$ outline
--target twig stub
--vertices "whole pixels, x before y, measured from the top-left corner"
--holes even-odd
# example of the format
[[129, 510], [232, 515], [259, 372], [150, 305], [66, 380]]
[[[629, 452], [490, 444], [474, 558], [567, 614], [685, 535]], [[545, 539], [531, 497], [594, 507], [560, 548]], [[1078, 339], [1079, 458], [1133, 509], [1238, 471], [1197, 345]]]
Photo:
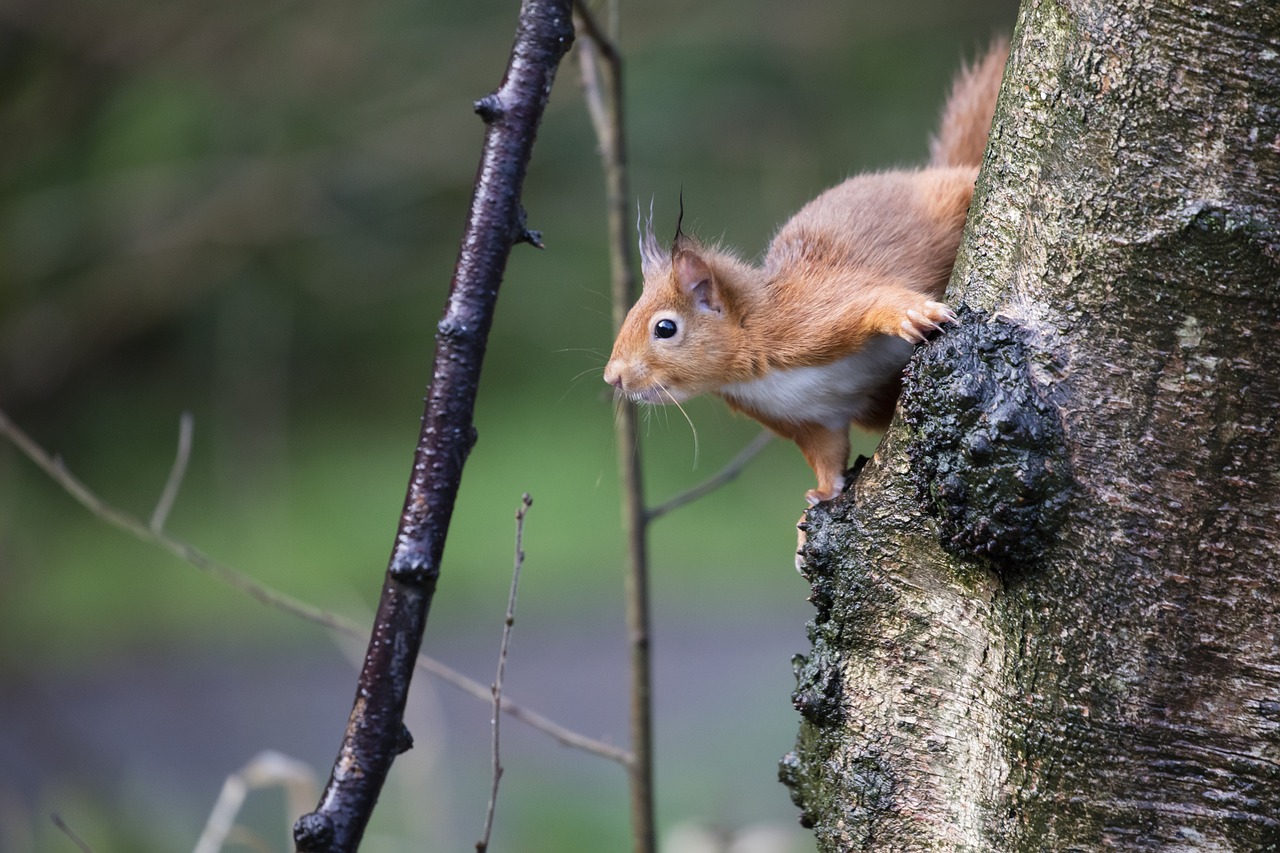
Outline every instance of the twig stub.
[[293, 829], [293, 836], [297, 853], [327, 853], [331, 848], [335, 835], [334, 823], [326, 815], [316, 812], [301, 816], [295, 823]]
[[492, 123], [502, 117], [504, 109], [500, 96], [495, 92], [490, 93], [475, 101], [473, 105], [474, 110], [486, 124]]

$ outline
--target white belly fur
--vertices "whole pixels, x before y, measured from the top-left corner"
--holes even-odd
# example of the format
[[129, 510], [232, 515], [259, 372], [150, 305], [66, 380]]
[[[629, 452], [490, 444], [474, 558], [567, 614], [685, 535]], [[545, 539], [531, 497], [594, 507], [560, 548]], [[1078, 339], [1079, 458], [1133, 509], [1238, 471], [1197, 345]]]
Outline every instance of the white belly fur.
[[867, 408], [867, 393], [882, 385], [890, 375], [901, 372], [912, 352], [912, 345], [900, 338], [882, 335], [874, 338], [861, 350], [838, 361], [826, 365], [774, 371], [760, 379], [726, 385], [719, 389], [720, 394], [777, 420], [797, 422], [815, 422], [834, 430], [845, 428]]

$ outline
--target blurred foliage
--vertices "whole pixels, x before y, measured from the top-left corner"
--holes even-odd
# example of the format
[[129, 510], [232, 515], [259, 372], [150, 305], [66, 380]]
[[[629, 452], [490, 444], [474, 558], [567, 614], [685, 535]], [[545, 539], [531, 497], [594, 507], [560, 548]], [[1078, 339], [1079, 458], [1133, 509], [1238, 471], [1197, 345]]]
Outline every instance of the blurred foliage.
[[[170, 465], [181, 410], [197, 416], [191, 469], [168, 528], [265, 582], [344, 613], [375, 603], [415, 440], [436, 322], [447, 290], [483, 132], [470, 104], [497, 84], [506, 60], [518, 4], [485, 0], [426, 3], [256, 0], [7, 0], [0, 8], [0, 405], [107, 499], [147, 517]], [[1013, 0], [914, 0], [893, 4], [659, 1], [621, 8], [634, 192], [656, 198], [659, 224], [672, 229], [678, 190], [696, 232], [756, 253], [783, 219], [818, 191], [857, 170], [918, 162], [953, 68], [1014, 20]], [[523, 490], [534, 494], [521, 624], [555, 624], [593, 644], [600, 624], [621, 622], [621, 558], [609, 401], [599, 374], [610, 344], [601, 180], [573, 59], [562, 66], [523, 197], [548, 249], [516, 248], [507, 271], [476, 417], [481, 439], [468, 465], [427, 640], [498, 623], [511, 561], [511, 515]], [[286, 656], [325, 641], [91, 519], [6, 445], [0, 448], [0, 672], [11, 685], [110, 667], [132, 655], [219, 651]], [[807, 589], [790, 569], [793, 527], [810, 474], [794, 448], [775, 443], [735, 484], [658, 524], [653, 549], [657, 618], [785, 624], [798, 633]], [[713, 474], [757, 429], [706, 400], [687, 407], [698, 437], [676, 411], [651, 411], [645, 443], [650, 491], [656, 501]], [[512, 837], [574, 825], [561, 841], [513, 849], [590, 849], [596, 822], [625, 838], [625, 811], [616, 804], [603, 822], [574, 819], [536, 798], [512, 803]], [[199, 811], [150, 828], [115, 814], [92, 818], [99, 852], [189, 844]], [[94, 793], [70, 779], [32, 780], [20, 794], [89, 803]], [[662, 770], [686, 798], [703, 785], [686, 762]], [[788, 816], [785, 792], [767, 777], [757, 782]]]

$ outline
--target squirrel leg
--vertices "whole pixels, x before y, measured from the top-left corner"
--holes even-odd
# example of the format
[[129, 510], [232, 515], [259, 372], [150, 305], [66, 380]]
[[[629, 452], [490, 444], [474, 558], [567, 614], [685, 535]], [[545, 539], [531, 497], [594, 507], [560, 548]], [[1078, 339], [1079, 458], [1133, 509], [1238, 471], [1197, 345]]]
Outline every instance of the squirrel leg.
[[843, 489], [845, 484], [844, 474], [847, 466], [850, 444], [847, 429], [832, 430], [817, 424], [801, 424], [791, 438], [796, 443], [818, 479], [817, 487], [806, 492], [805, 496], [810, 506], [837, 497]]
[[879, 333], [900, 337], [912, 343], [924, 341], [934, 331], [940, 329], [943, 324], [956, 322], [956, 317], [948, 306], [908, 287], [900, 286], [888, 290], [873, 308], [867, 312], [871, 324]]
[[[817, 487], [806, 492], [805, 498], [810, 506], [835, 498], [843, 491], [850, 444], [847, 429], [831, 430], [816, 424], [805, 424], [803, 430], [792, 436], [818, 478]], [[805, 517], [802, 515], [797, 525], [798, 533], [795, 567], [800, 571], [801, 553], [807, 539], [804, 524]]]
[[[810, 506], [835, 498], [843, 491], [850, 444], [847, 428], [833, 430], [819, 424], [782, 422], [764, 418], [758, 418], [775, 433], [796, 443], [818, 479], [817, 487], [807, 491], [805, 497]], [[800, 563], [799, 551], [805, 544], [807, 537], [804, 530], [800, 528], [798, 536], [796, 563], [798, 571]], [[804, 516], [798, 521], [798, 527], [803, 528]]]
[[841, 493], [845, 484], [844, 474], [847, 466], [850, 444], [847, 426], [837, 429], [831, 429], [819, 423], [776, 420], [768, 416], [740, 407], [734, 407], [749, 414], [779, 436], [796, 443], [817, 478], [817, 487], [807, 491], [805, 497], [810, 506], [834, 498]]

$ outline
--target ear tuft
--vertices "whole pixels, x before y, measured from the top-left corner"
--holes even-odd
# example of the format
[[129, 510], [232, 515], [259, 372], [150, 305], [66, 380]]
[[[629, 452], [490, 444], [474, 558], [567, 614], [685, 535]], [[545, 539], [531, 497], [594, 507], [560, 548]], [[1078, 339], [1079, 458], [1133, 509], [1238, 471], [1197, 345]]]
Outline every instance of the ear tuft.
[[669, 257], [660, 249], [653, 231], [653, 201], [651, 197], [647, 219], [643, 213], [637, 200], [637, 229], [639, 236], [638, 247], [641, 261], [642, 273], [646, 279], [657, 274], [668, 261]]
[[682, 232], [682, 225], [684, 216], [683, 193], [683, 188], [681, 187], [679, 198], [679, 211], [675, 234], [672, 241], [671, 255], [673, 260], [678, 253], [696, 249], [698, 243]]

